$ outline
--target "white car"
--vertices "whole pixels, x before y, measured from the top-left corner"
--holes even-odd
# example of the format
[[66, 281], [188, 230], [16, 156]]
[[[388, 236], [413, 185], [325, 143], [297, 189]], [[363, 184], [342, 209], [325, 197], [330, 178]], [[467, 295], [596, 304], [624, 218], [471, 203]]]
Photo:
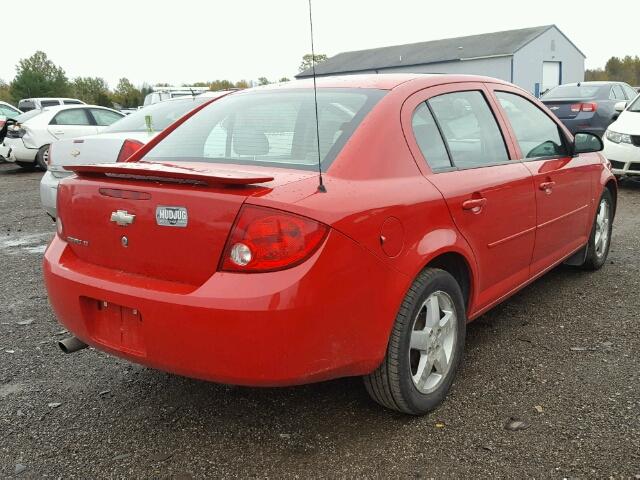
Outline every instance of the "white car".
[[27, 169], [33, 169], [38, 166], [45, 171], [47, 167], [47, 158], [49, 145], [54, 141], [64, 138], [75, 138], [100, 132], [124, 116], [115, 110], [103, 107], [90, 105], [47, 107], [42, 110], [32, 110], [17, 117], [15, 124], [9, 127], [3, 143], [8, 149], [7, 161], [14, 162], [21, 167]]
[[65, 105], [83, 105], [86, 103], [78, 99], [68, 98], [61, 98], [46, 97], [42, 98], [29, 98], [20, 100], [17, 107], [24, 112], [35, 110], [40, 110], [46, 107]]
[[616, 121], [611, 124], [606, 131], [603, 139], [604, 149], [603, 153], [611, 163], [613, 172], [617, 177], [640, 175], [640, 95], [636, 99], [627, 106], [622, 102], [616, 105], [616, 110], [622, 111]]
[[72, 173], [64, 169], [65, 165], [105, 163], [113, 163], [126, 160], [130, 155], [153, 138], [161, 131], [188, 112], [212, 99], [228, 94], [228, 91], [206, 92], [194, 97], [180, 97], [150, 105], [129, 115], [115, 123], [99, 134], [73, 139], [60, 140], [51, 144], [48, 157], [48, 169], [41, 181], [40, 186], [41, 203], [46, 213], [56, 219], [56, 201], [58, 182]]
[[153, 87], [153, 91], [145, 96], [143, 106], [147, 106], [156, 103], [175, 98], [187, 96], [194, 96], [209, 91], [209, 87], [202, 87], [184, 86], [182, 87]]
[[8, 120], [13, 120], [23, 112], [6, 102], [0, 100], [0, 162], [6, 161], [4, 157], [8, 154], [8, 148], [3, 147], [1, 143], [5, 135], [6, 131], [5, 125]]

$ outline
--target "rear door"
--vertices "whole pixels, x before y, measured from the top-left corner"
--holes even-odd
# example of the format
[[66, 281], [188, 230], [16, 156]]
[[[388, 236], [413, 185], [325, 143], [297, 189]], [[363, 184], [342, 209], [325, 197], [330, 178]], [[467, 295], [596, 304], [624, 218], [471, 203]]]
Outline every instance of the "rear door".
[[533, 175], [537, 207], [536, 238], [531, 267], [532, 275], [538, 274], [584, 245], [587, 241], [590, 230], [593, 162], [580, 156], [571, 156], [569, 141], [556, 121], [538, 106], [516, 89], [501, 85], [492, 87], [504, 117], [510, 123], [510, 131], [519, 150], [518, 156]]
[[51, 134], [58, 139], [65, 138], [75, 138], [81, 136], [94, 134], [98, 132], [97, 126], [94, 123], [93, 117], [90, 116], [87, 108], [74, 108], [61, 111], [54, 115], [49, 124], [48, 129]]
[[535, 221], [535, 199], [530, 171], [520, 162], [512, 161], [510, 139], [503, 136], [500, 124], [486, 99], [488, 93], [480, 83], [466, 83], [434, 87], [418, 93], [409, 99], [403, 108], [403, 123], [411, 125], [404, 132], [411, 131], [415, 144], [409, 139], [410, 147], [417, 148], [416, 158], [424, 159], [431, 168], [425, 175], [443, 195], [456, 226], [472, 248], [478, 265], [479, 278], [475, 298], [476, 309], [481, 309], [488, 306], [527, 280], [534, 243]]

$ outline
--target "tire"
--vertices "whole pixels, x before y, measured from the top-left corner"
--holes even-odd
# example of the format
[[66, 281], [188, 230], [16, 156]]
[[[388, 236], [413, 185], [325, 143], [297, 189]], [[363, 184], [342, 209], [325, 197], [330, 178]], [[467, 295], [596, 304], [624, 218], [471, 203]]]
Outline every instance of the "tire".
[[[429, 268], [422, 272], [415, 280], [405, 297], [396, 318], [389, 340], [386, 354], [382, 363], [375, 371], [364, 378], [365, 387], [370, 396], [378, 403], [387, 408], [411, 415], [422, 415], [436, 408], [445, 398], [451, 386], [463, 354], [466, 329], [466, 311], [461, 289], [454, 277], [444, 270]], [[437, 305], [438, 316], [430, 316], [435, 310], [433, 305]], [[439, 317], [438, 327], [431, 328]], [[445, 320], [450, 311], [449, 321]]]
[[44, 171], [47, 171], [48, 166], [47, 162], [48, 158], [48, 155], [49, 145], [45, 145], [41, 147], [40, 148], [36, 156], [36, 163], [39, 168]]
[[[598, 270], [603, 266], [607, 258], [610, 246], [613, 222], [614, 202], [610, 191], [605, 188], [599, 201], [590, 236], [587, 246], [587, 252], [584, 264], [581, 267], [587, 270]], [[605, 209], [602, 214], [601, 209]]]
[[15, 164], [24, 170], [31, 171], [35, 170], [37, 167], [37, 163], [35, 162], [28, 162], [16, 161]]

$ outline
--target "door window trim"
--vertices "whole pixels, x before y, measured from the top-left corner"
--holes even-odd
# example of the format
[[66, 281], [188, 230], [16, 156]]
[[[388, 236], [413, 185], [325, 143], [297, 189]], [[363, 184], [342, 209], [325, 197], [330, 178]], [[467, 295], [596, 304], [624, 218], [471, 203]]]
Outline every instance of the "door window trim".
[[[433, 174], [438, 173], [452, 171], [462, 171], [508, 164], [512, 161], [508, 145], [502, 128], [499, 121], [485, 92], [479, 84], [478, 88], [454, 90], [431, 96], [424, 101], [434, 119], [436, 126], [445, 146], [452, 167], [431, 168]], [[447, 138], [444, 134], [439, 120], [432, 108], [429, 102], [432, 99], [442, 96], [459, 93], [466, 93], [468, 92], [478, 92], [483, 98], [500, 134], [507, 158], [507, 160], [468, 166], [457, 166], [453, 158]]]
[[[495, 97], [496, 103], [510, 130], [510, 133], [514, 140], [515, 145], [517, 146], [520, 154], [520, 158], [516, 159], [517, 161], [526, 162], [559, 159], [572, 157], [572, 153], [571, 143], [557, 121], [548, 114], [537, 104], [518, 92], [507, 90], [497, 87], [499, 88], [492, 88], [493, 97]], [[502, 106], [497, 96], [497, 93], [504, 93], [517, 96], [528, 102], [535, 107], [555, 124], [559, 134], [567, 153], [566, 155], [543, 156], [528, 158], [524, 157], [519, 142], [507, 113]]]

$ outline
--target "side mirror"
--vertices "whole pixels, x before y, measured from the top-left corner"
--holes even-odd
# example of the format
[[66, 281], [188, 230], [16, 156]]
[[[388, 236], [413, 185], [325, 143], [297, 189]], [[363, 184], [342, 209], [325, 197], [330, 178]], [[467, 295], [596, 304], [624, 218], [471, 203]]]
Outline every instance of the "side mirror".
[[615, 111], [619, 113], [623, 112], [626, 108], [627, 106], [627, 102], [617, 102], [614, 107]]
[[590, 153], [602, 151], [604, 147], [602, 140], [597, 135], [587, 132], [577, 132], [574, 138], [574, 143], [573, 148], [574, 154]]

